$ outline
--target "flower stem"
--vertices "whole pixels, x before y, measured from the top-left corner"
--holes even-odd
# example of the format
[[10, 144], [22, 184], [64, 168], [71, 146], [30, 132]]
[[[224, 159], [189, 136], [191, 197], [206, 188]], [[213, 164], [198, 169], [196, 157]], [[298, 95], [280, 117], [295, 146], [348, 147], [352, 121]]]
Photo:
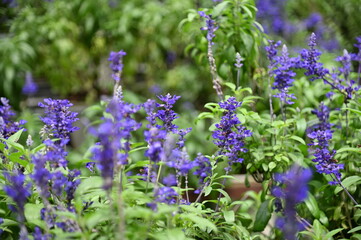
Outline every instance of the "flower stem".
[[[220, 201], [222, 194], [220, 191], [217, 201], [217, 204], [215, 210], [217, 212], [219, 208]], [[226, 180], [226, 178], [223, 178], [222, 185], [221, 191], [222, 189], [223, 191], [225, 186]], [[229, 172], [230, 171], [226, 171], [225, 176], [228, 176]]]

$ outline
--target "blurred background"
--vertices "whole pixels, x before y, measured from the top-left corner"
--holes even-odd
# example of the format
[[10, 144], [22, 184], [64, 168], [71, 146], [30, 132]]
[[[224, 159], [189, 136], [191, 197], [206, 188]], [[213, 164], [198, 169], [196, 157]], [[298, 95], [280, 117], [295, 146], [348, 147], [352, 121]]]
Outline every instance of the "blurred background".
[[[263, 53], [263, 46], [266, 36], [262, 34], [262, 27], [270, 39], [281, 39], [290, 47], [297, 49], [305, 47], [310, 33], [315, 32], [319, 40], [320, 47], [328, 52], [339, 54], [344, 47], [352, 53], [355, 37], [361, 35], [361, 6], [359, 0], [340, 1], [336, 0], [264, 0], [255, 2], [250, 0], [228, 1], [196, 0], [71, 0], [1, 0], [0, 21], [0, 95], [9, 98], [13, 106], [19, 109], [20, 103], [29, 95], [39, 97], [43, 95], [56, 96], [90, 104], [98, 101], [99, 97], [111, 93], [113, 82], [107, 60], [110, 51], [125, 50], [123, 81], [124, 89], [138, 101], [142, 101], [148, 97], [169, 92], [182, 96], [183, 107], [189, 110], [202, 108], [205, 102], [216, 100], [210, 82], [210, 77], [206, 55], [207, 45], [204, 32], [199, 29], [206, 24], [198, 15], [197, 10], [211, 10], [220, 27], [216, 32], [214, 50], [220, 76], [227, 81], [235, 81], [235, 70], [233, 66], [236, 51], [245, 59], [242, 75], [242, 86], [249, 86], [249, 80], [257, 70], [267, 65]], [[36, 92], [23, 87], [30, 81], [34, 81], [37, 86]], [[224, 18], [228, 10], [231, 14]], [[258, 34], [253, 26], [260, 30]]]
[[[113, 90], [113, 82], [107, 59], [111, 51], [123, 50], [128, 54], [123, 58], [124, 65], [122, 83], [126, 100], [135, 103], [142, 103], [148, 98], [153, 98], [157, 95], [169, 93], [183, 96], [176, 106], [178, 112], [182, 112], [182, 119], [177, 120], [187, 128], [200, 111], [206, 111], [203, 107], [205, 103], [218, 100], [212, 87], [207, 56], [207, 46], [206, 31], [199, 30], [206, 24], [196, 11], [201, 10], [211, 14], [219, 26], [215, 33], [213, 49], [216, 61], [218, 74], [224, 82], [236, 83], [237, 70], [234, 65], [236, 52], [239, 52], [243, 59], [240, 86], [252, 88], [254, 94], [265, 96], [267, 60], [263, 49], [268, 39], [281, 40], [296, 54], [301, 48], [307, 47], [307, 41], [311, 32], [315, 32], [318, 38], [319, 46], [325, 54], [324, 59], [331, 62], [345, 48], [352, 52], [357, 51], [353, 45], [357, 36], [361, 35], [361, 5], [359, 0], [340, 1], [336, 0], [234, 0], [228, 1], [194, 0], [23, 0], [0, 0], [0, 95], [9, 98], [12, 106], [22, 112], [29, 125], [41, 125], [27, 109], [36, 110], [37, 103], [46, 97], [59, 98], [66, 98], [75, 104], [75, 109], [80, 112], [87, 107], [97, 103], [102, 97], [111, 95]], [[202, 151], [206, 144], [202, 134], [198, 134], [192, 137], [195, 144], [190, 147], [195, 151]], [[268, 111], [267, 100], [257, 103], [257, 111]], [[88, 117], [95, 119], [98, 113], [94, 107], [84, 113]], [[198, 133], [209, 129], [206, 122], [197, 124]], [[307, 98], [303, 104], [307, 106]], [[203, 133], [209, 137], [209, 133]]]

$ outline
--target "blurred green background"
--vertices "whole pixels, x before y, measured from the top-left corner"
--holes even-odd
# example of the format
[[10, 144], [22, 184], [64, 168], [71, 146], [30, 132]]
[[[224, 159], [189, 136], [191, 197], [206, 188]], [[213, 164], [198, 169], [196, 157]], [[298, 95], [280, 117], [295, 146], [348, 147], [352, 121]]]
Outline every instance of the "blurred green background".
[[[255, 2], [251, 0], [215, 1], [209, 0], [121, 0], [75, 0], [71, 1], [59, 0], [48, 1], [42, 0], [1, 0], [0, 22], [0, 60], [0, 95], [9, 98], [16, 107], [25, 97], [20, 94], [25, 81], [25, 73], [31, 71], [40, 88], [39, 96], [44, 93], [90, 104], [98, 100], [100, 96], [110, 94], [113, 85], [107, 59], [110, 51], [118, 51], [122, 49], [127, 52], [124, 62], [123, 85], [126, 90], [143, 100], [148, 97], [169, 92], [182, 96], [186, 109], [200, 109], [208, 101], [216, 99], [210, 82], [210, 77], [206, 55], [207, 51], [205, 32], [198, 29], [206, 24], [197, 14], [197, 10], [204, 10], [208, 13], [212, 13], [220, 28], [216, 32], [214, 49], [219, 75], [226, 81], [236, 82], [236, 71], [233, 65], [236, 52], [240, 52], [245, 61], [241, 76], [241, 86], [252, 86], [252, 77], [267, 65], [262, 53], [266, 35], [262, 35], [262, 27], [256, 23], [256, 18], [264, 27], [270, 38], [283, 39], [289, 46], [297, 48], [304, 47], [308, 36], [311, 32], [321, 33], [320, 40], [332, 51], [338, 53], [342, 47], [352, 51], [355, 37], [360, 35], [361, 7], [358, 0], [339, 1], [335, 0], [283, 0], [277, 1], [268, 0]], [[258, 14], [254, 5], [259, 9]], [[274, 23], [275, 18], [279, 23]]]

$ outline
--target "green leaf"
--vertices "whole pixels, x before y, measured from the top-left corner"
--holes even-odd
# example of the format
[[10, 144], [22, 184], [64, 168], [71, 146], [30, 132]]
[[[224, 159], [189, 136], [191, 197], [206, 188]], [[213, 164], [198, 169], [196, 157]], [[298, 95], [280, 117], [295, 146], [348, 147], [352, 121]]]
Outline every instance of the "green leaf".
[[218, 232], [218, 230], [214, 223], [209, 220], [198, 216], [194, 214], [182, 214], [180, 217], [184, 219], [188, 220], [192, 222], [197, 226], [203, 231], [207, 231], [207, 229], [209, 229], [215, 232]]
[[216, 17], [220, 15], [224, 10], [225, 8], [226, 10], [228, 3], [229, 5], [229, 1], [223, 1], [223, 2], [217, 5], [213, 8], [213, 11], [212, 16]]
[[27, 221], [28, 222], [39, 226], [43, 228], [45, 228], [45, 222], [41, 220], [40, 210], [44, 207], [43, 204], [37, 204], [27, 203], [24, 208], [25, 208], [25, 217]]
[[176, 228], [172, 228], [174, 229], [167, 229], [159, 233], [155, 233], [154, 235], [154, 239], [163, 240], [170, 240], [168, 239], [177, 240], [185, 240], [190, 239], [186, 237], [184, 231], [183, 233], [182, 229]]
[[93, 176], [82, 180], [78, 187], [77, 186], [76, 194], [81, 195], [85, 194], [87, 192], [92, 189], [100, 189], [102, 185], [103, 181], [101, 177], [97, 176]]
[[18, 163], [24, 167], [26, 167], [29, 163], [28, 161], [21, 159], [21, 155], [22, 156], [24, 155], [20, 152], [17, 152], [10, 154], [8, 157], [12, 163], [13, 162]]
[[361, 154], [361, 150], [360, 148], [344, 147], [339, 149], [338, 149], [336, 153], [339, 154], [337, 153], [348, 152], [353, 152]]
[[6, 142], [6, 144], [10, 147], [8, 148], [12, 147], [16, 149], [22, 153], [26, 152], [25, 151], [24, 147], [20, 144], [19, 143], [8, 140], [9, 139], [0, 138], [2, 141]]
[[7, 139], [8, 141], [16, 143], [19, 139], [21, 135], [24, 130], [25, 129], [21, 129], [15, 133]]
[[325, 235], [325, 239], [329, 239], [336, 234], [343, 230], [343, 228], [337, 228], [339, 229], [335, 229], [329, 232]]
[[148, 149], [148, 148], [146, 145], [145, 147], [141, 147], [135, 148], [130, 150], [129, 153], [131, 153], [146, 149]]
[[229, 82], [226, 82], [222, 84], [228, 87], [232, 90], [235, 91], [236, 89], [236, 85], [233, 83]]
[[212, 191], [213, 190], [211, 186], [207, 186], [207, 188], [206, 186], [204, 192], [205, 196], [208, 196]]
[[[346, 178], [342, 181], [342, 185], [346, 188], [350, 187], [352, 185], [357, 185], [361, 183], [361, 177], [359, 176], [351, 176]], [[334, 192], [336, 194], [343, 190], [343, 188], [339, 186], [337, 186]]]
[[344, 108], [341, 110], [350, 110], [350, 111], [359, 115], [361, 115], [361, 111], [359, 110], [348, 108]]
[[271, 161], [268, 165], [270, 171], [271, 171], [277, 166], [276, 163], [272, 162]]
[[348, 230], [348, 234], [361, 230], [361, 226], [359, 226], [354, 228], [352, 228], [349, 232]]
[[269, 203], [269, 200], [267, 200], [263, 202], [257, 212], [253, 228], [253, 231], [257, 232], [261, 232], [264, 230], [268, 223], [271, 217], [271, 213], [268, 207]]
[[305, 140], [297, 136], [292, 136], [289, 138], [299, 142], [300, 143], [304, 145], [306, 145], [306, 142], [304, 141]]
[[223, 214], [226, 222], [229, 223], [233, 223], [235, 220], [235, 216], [234, 211], [230, 210], [232, 211], [223, 211]]
[[316, 200], [314, 196], [309, 192], [308, 193], [308, 197], [305, 202], [306, 205], [312, 215], [317, 219], [319, 219], [321, 214], [321, 212], [319, 208]]
[[221, 193], [226, 199], [228, 203], [232, 202], [232, 201], [228, 193], [222, 189], [214, 189], [217, 191]]

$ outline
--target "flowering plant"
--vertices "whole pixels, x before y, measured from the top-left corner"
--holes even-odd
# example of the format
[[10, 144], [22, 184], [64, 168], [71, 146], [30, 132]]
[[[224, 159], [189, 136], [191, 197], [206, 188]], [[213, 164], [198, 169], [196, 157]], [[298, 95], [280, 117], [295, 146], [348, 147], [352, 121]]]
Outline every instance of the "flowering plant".
[[[321, 63], [315, 33], [310, 36], [308, 48], [301, 50], [296, 57], [283, 45], [281, 54], [277, 53], [281, 42], [270, 41], [265, 50], [269, 64], [261, 89], [253, 89], [239, 86], [241, 75], [237, 74], [236, 83], [228, 82], [218, 74], [217, 61], [213, 51], [217, 43], [218, 24], [206, 10], [198, 12], [200, 18], [206, 20], [206, 26], [200, 29], [206, 31], [205, 42], [210, 70], [210, 80], [218, 99], [205, 105], [206, 111], [199, 114], [195, 122], [179, 123], [182, 116], [176, 110], [182, 97], [168, 93], [139, 103], [131, 103], [126, 97], [123, 79], [123, 58], [128, 57], [124, 51], [111, 52], [109, 58], [114, 84], [113, 94], [101, 103], [101, 116], [87, 126], [86, 135], [89, 139], [86, 151], [72, 155], [71, 146], [72, 133], [81, 130], [75, 125], [82, 116], [72, 110], [72, 103], [65, 99], [45, 98], [38, 106], [45, 111], [39, 118], [43, 125], [38, 136], [28, 134], [24, 120], [15, 121], [15, 114], [6, 98], [1, 98], [0, 113], [0, 133], [1, 185], [0, 226], [2, 239], [237, 239], [336, 239], [359, 238], [360, 217], [361, 182], [359, 156], [360, 119], [359, 88], [360, 71], [353, 72], [351, 61], [361, 62], [358, 53], [350, 54], [345, 50], [342, 56], [336, 58], [335, 68], [330, 70]], [[245, 174], [245, 184], [249, 186], [251, 177], [262, 186], [260, 191], [231, 195], [227, 187], [237, 169]], [[191, 151], [190, 133], [197, 130], [196, 123], [211, 121], [206, 145], [212, 146], [208, 152]], [[235, 52], [233, 61], [234, 71], [240, 73], [243, 67], [241, 54]], [[234, 2], [226, 1], [217, 5], [213, 11], [219, 10]], [[360, 38], [355, 46], [360, 48]]]

